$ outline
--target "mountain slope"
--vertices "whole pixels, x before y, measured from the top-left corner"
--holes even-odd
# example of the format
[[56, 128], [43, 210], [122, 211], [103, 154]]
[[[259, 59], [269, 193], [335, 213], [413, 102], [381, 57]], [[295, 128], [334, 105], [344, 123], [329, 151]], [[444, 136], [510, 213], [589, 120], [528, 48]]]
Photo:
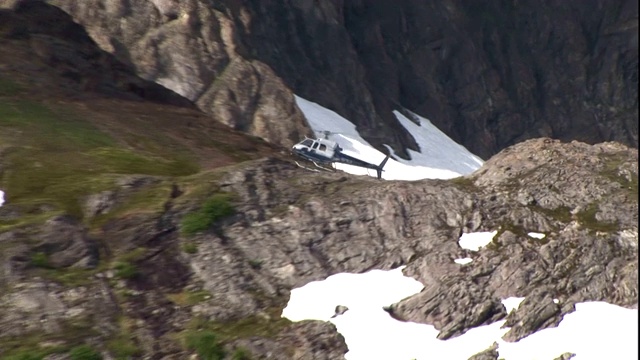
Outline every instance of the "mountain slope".
[[593, 143], [614, 140], [638, 148], [638, 39], [637, 34], [638, 4], [630, 0], [591, 0], [578, 4], [530, 1], [477, 1], [472, 4], [457, 0], [449, 0], [436, 4], [423, 0], [397, 2], [389, 0], [343, 1], [286, 1], [276, 2], [227, 0], [212, 2], [196, 0], [178, 2], [162, 0], [132, 4], [128, 1], [100, 1], [49, 0], [72, 15], [103, 48], [135, 67], [141, 76], [164, 85], [196, 102], [203, 111], [213, 114], [235, 127], [283, 145], [297, 136], [284, 130], [297, 129], [297, 135], [303, 134], [301, 117], [294, 109], [290, 89], [298, 95], [334, 111], [353, 122], [364, 138], [382, 152], [384, 143], [391, 145], [399, 156], [407, 157], [406, 148], [416, 150], [416, 143], [391, 113], [406, 108], [432, 121], [439, 129], [484, 159], [519, 141], [540, 136]]
[[[532, 140], [504, 150], [471, 176], [448, 180], [384, 181], [340, 172], [317, 174], [300, 169], [277, 148], [222, 125], [174, 93], [137, 77], [128, 65], [99, 50], [70, 18], [55, 8], [37, 1], [19, 11], [0, 11], [0, 186], [7, 194], [0, 213], [0, 357], [9, 359], [104, 358], [181, 358], [226, 353], [227, 358], [341, 359], [348, 349], [332, 324], [312, 321], [292, 323], [280, 317], [292, 288], [342, 271], [361, 272], [373, 268], [390, 269], [406, 263], [409, 274], [429, 286], [427, 291], [393, 306], [392, 312], [398, 317], [435, 324], [443, 338], [456, 336], [475, 326], [508, 316], [497, 299], [513, 295], [526, 297], [527, 306], [517, 311], [512, 336], [519, 337], [554, 323], [576, 303], [590, 298], [633, 308], [637, 302], [637, 151], [620, 144], [562, 143], [548, 139]], [[462, 232], [500, 229], [495, 247], [481, 253], [465, 271], [449, 260], [471, 255], [456, 242]], [[539, 306], [556, 293], [563, 305], [549, 318], [539, 318]], [[528, 230], [549, 233], [545, 242], [526, 236]]]

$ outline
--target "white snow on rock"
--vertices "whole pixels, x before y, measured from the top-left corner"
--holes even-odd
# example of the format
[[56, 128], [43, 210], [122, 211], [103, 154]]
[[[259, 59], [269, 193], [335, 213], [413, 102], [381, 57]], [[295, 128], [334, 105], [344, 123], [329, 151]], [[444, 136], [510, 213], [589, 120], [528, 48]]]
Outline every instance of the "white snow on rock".
[[508, 314], [509, 313], [513, 310], [517, 309], [522, 301], [526, 298], [523, 297], [509, 297], [511, 298], [504, 299], [503, 298], [502, 303], [505, 307]]
[[[500, 358], [508, 360], [524, 360], [553, 359], [566, 352], [576, 353], [576, 360], [598, 360], [602, 359], [635, 360], [638, 354], [637, 347], [638, 326], [637, 309], [628, 309], [602, 302], [576, 303], [576, 311], [565, 316], [559, 327], [542, 330], [514, 343], [505, 342], [502, 337], [510, 328], [502, 328], [504, 321], [472, 329], [460, 336], [447, 340], [437, 340], [438, 331], [431, 325], [397, 321], [382, 309], [422, 290], [423, 286], [416, 280], [403, 276], [401, 268], [388, 271], [374, 270], [361, 274], [337, 274], [292, 290], [290, 300], [282, 315], [293, 321], [312, 319], [332, 322], [345, 338], [349, 351], [345, 356], [347, 360], [419, 360], [466, 359], [498, 342]], [[511, 298], [501, 300], [508, 312], [517, 308], [524, 298]], [[347, 306], [350, 310], [339, 316], [334, 317], [336, 304]]]
[[473, 251], [478, 251], [481, 247], [485, 246], [491, 242], [493, 238], [497, 233], [497, 230], [492, 232], [486, 232], [464, 233], [459, 239], [459, 244], [462, 248], [467, 249]]
[[541, 239], [545, 238], [546, 235], [542, 233], [530, 232], [528, 234], [529, 237], [538, 238], [536, 239]]
[[458, 264], [464, 265], [472, 262], [473, 261], [472, 259], [467, 257], [468, 258], [463, 258], [455, 259], [454, 262]]
[[408, 149], [411, 158], [411, 162], [404, 162], [409, 165], [422, 165], [436, 168], [449, 169], [462, 175], [471, 173], [482, 166], [483, 162], [479, 157], [471, 153], [463, 146], [455, 142], [431, 123], [431, 121], [416, 114], [411, 113], [421, 123], [419, 125], [408, 119], [398, 111], [394, 111], [396, 117], [406, 130], [413, 136], [420, 148], [419, 152]]

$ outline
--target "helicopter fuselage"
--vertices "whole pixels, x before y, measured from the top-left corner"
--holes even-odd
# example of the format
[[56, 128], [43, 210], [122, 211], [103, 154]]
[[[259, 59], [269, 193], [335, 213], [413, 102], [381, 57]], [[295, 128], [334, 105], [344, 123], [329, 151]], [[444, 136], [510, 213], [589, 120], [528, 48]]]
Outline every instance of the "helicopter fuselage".
[[375, 165], [345, 154], [341, 152], [342, 148], [335, 142], [327, 139], [313, 139], [305, 138], [303, 141], [293, 146], [292, 151], [297, 155], [307, 160], [318, 163], [343, 163], [376, 170], [378, 174], [378, 178], [381, 178], [382, 169], [388, 160], [389, 156], [384, 159], [380, 165]]
[[298, 155], [308, 160], [322, 163], [335, 162], [334, 157], [340, 150], [340, 148], [336, 142], [326, 139], [312, 139], [306, 138], [305, 140], [293, 146], [293, 152]]

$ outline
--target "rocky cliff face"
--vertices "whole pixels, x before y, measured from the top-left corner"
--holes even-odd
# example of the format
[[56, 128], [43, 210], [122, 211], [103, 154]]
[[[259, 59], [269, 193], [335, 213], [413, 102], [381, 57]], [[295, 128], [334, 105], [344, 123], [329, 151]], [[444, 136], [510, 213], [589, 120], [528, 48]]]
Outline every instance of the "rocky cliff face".
[[237, 33], [237, 26], [244, 18], [231, 18], [224, 12], [207, 2], [194, 1], [157, 1], [132, 3], [128, 1], [62, 1], [50, 2], [73, 15], [78, 22], [84, 25], [88, 32], [101, 48], [113, 54], [123, 62], [132, 66], [141, 77], [165, 86], [192, 101], [219, 121], [241, 131], [260, 136], [275, 144], [290, 146], [309, 132], [302, 114], [295, 104], [293, 94], [269, 66], [248, 56]]
[[[422, 292], [388, 308], [396, 318], [434, 324], [442, 340], [462, 334], [470, 328], [505, 318], [512, 328], [505, 338], [513, 342], [542, 328], [557, 325], [564, 314], [573, 311], [575, 302], [601, 300], [627, 307], [638, 307], [637, 151], [616, 143], [593, 145], [539, 139], [512, 146], [495, 156], [473, 175], [448, 181], [384, 182], [341, 174], [313, 174], [275, 157], [192, 178], [174, 179], [160, 210], [116, 213], [88, 234], [83, 225], [69, 218], [54, 217], [38, 227], [13, 227], [2, 234], [4, 260], [2, 311], [3, 342], [13, 337], [39, 334], [62, 346], [83, 338], [100, 350], [124, 351], [112, 343], [120, 340], [134, 350], [129, 354], [166, 358], [183, 356], [185, 349], [175, 339], [201, 330], [217, 333], [228, 352], [241, 350], [261, 359], [337, 359], [346, 351], [345, 343], [330, 324], [309, 321], [293, 324], [278, 317], [291, 289], [338, 272], [360, 272], [374, 268], [388, 269], [407, 263], [405, 273], [426, 285]], [[196, 232], [187, 232], [189, 214], [203, 213], [203, 199], [222, 199], [232, 202], [235, 212]], [[116, 210], [137, 192], [146, 194], [159, 183], [148, 178], [127, 182], [102, 201]], [[499, 230], [492, 244], [474, 254], [459, 247], [457, 240], [462, 232]], [[520, 308], [508, 315], [499, 300], [511, 296], [526, 297]], [[473, 263], [460, 267], [453, 259], [468, 256], [473, 258]], [[47, 265], [39, 264], [33, 254], [46, 254]], [[74, 284], [68, 280], [78, 273], [87, 277]], [[530, 237], [528, 232], [546, 233], [544, 240]], [[69, 338], [51, 335], [65, 333]]]
[[471, 4], [454, 0], [432, 4], [422, 0], [402, 1], [286, 1], [275, 3], [260, 1], [155, 0], [150, 2], [49, 0], [82, 24], [101, 47], [134, 66], [141, 76], [165, 86], [197, 103], [199, 107], [229, 125], [286, 146], [305, 132], [303, 119], [293, 102], [290, 91], [333, 110], [354, 122], [364, 137], [377, 147], [388, 142], [403, 156], [405, 147], [416, 149], [415, 142], [396, 121], [391, 111], [406, 108], [430, 119], [449, 136], [485, 159], [503, 148], [529, 138], [544, 136], [570, 141], [574, 139], [591, 143], [615, 140], [637, 148], [638, 144], [638, 68], [637, 2], [629, 0], [608, 1], [592, 0], [578, 4], [530, 1], [482, 1]]
[[[309, 173], [271, 147], [212, 121], [175, 94], [136, 76], [123, 62], [103, 52], [62, 11], [40, 2], [27, 2], [10, 11], [0, 10], [0, 182], [7, 198], [0, 211], [0, 358], [69, 359], [71, 354], [100, 352], [106, 358], [183, 358], [196, 354], [226, 354], [227, 358], [302, 359], [341, 359], [348, 348], [332, 324], [313, 321], [293, 323], [279, 317], [292, 288], [342, 271], [359, 272], [407, 265], [405, 273], [426, 285], [422, 292], [388, 308], [396, 318], [434, 324], [443, 339], [458, 336], [473, 327], [505, 318], [512, 327], [506, 339], [517, 340], [544, 327], [553, 326], [580, 301], [597, 300], [638, 308], [638, 150], [611, 141], [595, 145], [536, 138], [502, 150], [471, 176], [445, 181], [389, 182], [339, 173]], [[495, 240], [476, 254], [460, 248], [457, 241], [462, 232], [498, 230]], [[508, 315], [498, 299], [519, 295], [526, 298], [517, 310]], [[155, 2], [170, 20], [172, 3]], [[474, 262], [460, 267], [452, 259], [470, 256]], [[492, 347], [478, 357], [492, 359], [498, 355]], [[529, 231], [546, 233], [544, 240], [528, 236]], [[270, 109], [258, 100], [256, 108]], [[235, 71], [247, 64], [242, 60]]]

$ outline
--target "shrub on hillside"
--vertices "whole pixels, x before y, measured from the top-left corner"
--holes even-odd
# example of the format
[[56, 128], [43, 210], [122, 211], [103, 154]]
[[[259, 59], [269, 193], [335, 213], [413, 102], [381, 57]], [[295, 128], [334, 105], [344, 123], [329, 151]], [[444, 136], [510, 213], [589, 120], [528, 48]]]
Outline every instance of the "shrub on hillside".
[[82, 345], [72, 348], [69, 353], [70, 360], [102, 360], [102, 355], [91, 347], [87, 345]]
[[217, 194], [206, 200], [201, 209], [193, 213], [187, 214], [182, 221], [182, 232], [188, 235], [192, 235], [198, 232], [204, 231], [208, 229], [217, 221], [234, 213], [234, 209], [230, 201], [230, 194]]
[[212, 331], [206, 330], [189, 333], [186, 338], [186, 345], [188, 349], [196, 351], [200, 359], [205, 360], [223, 360], [226, 354], [222, 346], [219, 342], [216, 335]]

